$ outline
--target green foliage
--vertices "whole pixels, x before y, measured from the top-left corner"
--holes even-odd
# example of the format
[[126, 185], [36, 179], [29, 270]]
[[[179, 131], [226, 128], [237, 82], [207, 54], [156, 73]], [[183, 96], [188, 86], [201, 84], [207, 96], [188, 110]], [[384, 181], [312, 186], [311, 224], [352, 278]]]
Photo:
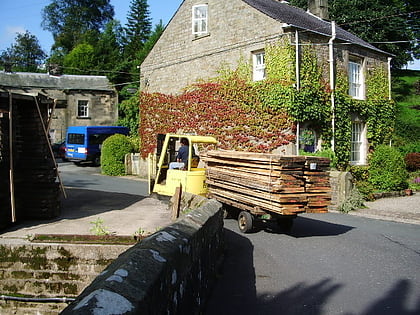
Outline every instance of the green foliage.
[[351, 192], [348, 198], [345, 199], [344, 202], [339, 205], [338, 210], [341, 212], [347, 213], [364, 207], [364, 200], [363, 195], [359, 192], [357, 188], [354, 188]]
[[420, 170], [416, 171], [409, 174], [409, 178], [408, 182], [409, 184], [409, 188], [415, 191], [420, 191]]
[[127, 99], [122, 101], [119, 105], [119, 113], [120, 113], [118, 121], [118, 125], [128, 127], [131, 135], [138, 135], [139, 117], [139, 95], [137, 92], [136, 94]]
[[111, 234], [106, 226], [104, 226], [104, 222], [103, 219], [99, 218], [97, 220], [90, 222], [93, 226], [90, 228], [90, 232], [97, 236], [103, 236]]
[[55, 41], [54, 48], [63, 48], [65, 52], [69, 52], [86, 39], [86, 35], [94, 33], [99, 34], [104, 28], [107, 23], [111, 21], [114, 15], [114, 10], [109, 0], [52, 0], [50, 4], [45, 7], [42, 12], [42, 25], [44, 29], [51, 32]]
[[150, 14], [148, 8], [147, 0], [131, 0], [130, 7], [127, 17], [127, 23], [124, 29], [125, 33], [125, 43], [124, 48], [126, 56], [132, 57], [136, 55], [138, 51], [140, 51], [142, 47], [147, 40], [151, 31], [151, 21]]
[[46, 57], [46, 53], [42, 50], [40, 45], [38, 39], [28, 31], [24, 33], [18, 33], [15, 39], [15, 43], [11, 45], [11, 47], [2, 52], [0, 56], [0, 64], [6, 66], [11, 66], [11, 71], [35, 72], [39, 71], [38, 67], [44, 62]]
[[394, 72], [393, 78], [393, 96], [397, 102], [397, 111], [395, 127], [395, 134], [393, 143], [404, 153], [416, 152], [420, 152], [420, 112], [419, 108], [420, 100], [420, 95], [416, 95], [413, 83], [420, 79], [420, 71], [401, 70]]
[[70, 74], [89, 74], [94, 64], [95, 60], [94, 48], [92, 45], [83, 43], [78, 45], [68, 54], [64, 58], [64, 67], [66, 67], [66, 72]]
[[124, 163], [125, 155], [132, 152], [133, 150], [132, 146], [129, 140], [126, 136], [119, 134], [114, 134], [106, 139], [102, 144], [101, 155], [101, 169], [103, 174], [113, 176], [120, 176], [125, 175], [125, 168]]
[[292, 85], [295, 81], [295, 51], [288, 41], [288, 38], [285, 37], [274, 44], [267, 45], [265, 51], [266, 55], [265, 62], [266, 66], [267, 78], [273, 80], [279, 80], [285, 85]]
[[408, 172], [407, 174], [404, 158], [397, 149], [384, 145], [379, 145], [375, 150], [369, 160], [369, 182], [377, 189], [383, 191], [393, 191], [407, 188], [407, 180]]
[[[420, 5], [418, 0], [394, 0], [389, 2], [385, 1], [370, 0], [360, 1], [336, 0], [329, 0], [329, 19], [337, 22], [340, 27], [358, 36], [368, 42], [373, 43], [377, 47], [382, 50], [395, 55], [392, 61], [393, 68], [401, 68], [414, 58], [418, 58], [420, 54], [420, 46], [417, 39], [420, 37]], [[308, 3], [306, 0], [290, 0], [291, 4], [302, 8], [306, 10]]]

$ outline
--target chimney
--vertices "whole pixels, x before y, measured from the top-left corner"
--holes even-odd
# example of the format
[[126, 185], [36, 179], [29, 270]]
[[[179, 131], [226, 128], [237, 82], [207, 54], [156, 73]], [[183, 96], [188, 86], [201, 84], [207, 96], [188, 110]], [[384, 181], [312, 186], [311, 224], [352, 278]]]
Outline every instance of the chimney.
[[62, 74], [62, 69], [60, 65], [52, 63], [48, 65], [48, 71], [49, 75], [54, 76], [61, 76]]
[[308, 11], [312, 14], [324, 20], [328, 20], [329, 19], [328, 6], [328, 0], [308, 0]]
[[12, 73], [12, 68], [13, 64], [9, 62], [5, 62], [4, 65], [4, 71], [7, 73]]

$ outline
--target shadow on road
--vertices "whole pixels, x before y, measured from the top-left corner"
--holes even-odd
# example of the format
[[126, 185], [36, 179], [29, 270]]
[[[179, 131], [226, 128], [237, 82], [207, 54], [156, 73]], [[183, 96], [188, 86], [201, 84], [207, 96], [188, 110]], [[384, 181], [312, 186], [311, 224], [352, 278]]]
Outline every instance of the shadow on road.
[[225, 245], [225, 258], [223, 267], [217, 283], [214, 288], [208, 304], [206, 314], [257, 314], [256, 292], [255, 281], [255, 272], [253, 262], [253, 254], [254, 248], [252, 244], [247, 238], [240, 235], [227, 229], [224, 229]]
[[0, 232], [10, 232], [25, 228], [36, 226], [40, 224], [47, 224], [65, 220], [63, 219], [72, 220], [79, 219], [105, 213], [111, 211], [122, 210], [145, 198], [143, 196], [120, 193], [81, 189], [66, 189], [67, 198], [62, 197], [61, 202], [61, 214], [56, 218], [48, 220], [22, 220], [17, 225], [13, 225], [8, 228], [1, 231]]
[[145, 198], [141, 196], [121, 193], [81, 189], [66, 189], [67, 197], [62, 199], [62, 211], [60, 219], [74, 219], [98, 214], [113, 210], [122, 210], [139, 201]]
[[285, 231], [275, 222], [262, 222], [256, 223], [255, 233], [259, 232], [264, 231], [268, 233], [279, 234], [287, 234], [293, 237], [298, 238], [310, 237], [319, 236], [335, 236], [343, 234], [353, 229], [353, 227], [349, 226], [331, 223], [315, 219], [304, 217], [298, 216], [294, 221], [291, 231]]
[[362, 315], [396, 315], [394, 314], [403, 315], [416, 315], [420, 314], [420, 297], [417, 297], [415, 308], [411, 310], [407, 305], [408, 300], [410, 296], [410, 290], [412, 285], [410, 281], [411, 280], [403, 279], [397, 282], [387, 293], [384, 297], [377, 301], [372, 304]]

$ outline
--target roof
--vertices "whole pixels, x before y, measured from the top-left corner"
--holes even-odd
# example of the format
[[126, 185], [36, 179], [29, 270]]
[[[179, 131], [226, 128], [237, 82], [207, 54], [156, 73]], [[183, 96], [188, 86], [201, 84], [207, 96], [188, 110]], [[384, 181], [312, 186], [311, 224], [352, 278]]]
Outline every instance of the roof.
[[[287, 3], [281, 2], [277, 0], [243, 0], [244, 2], [270, 17], [276, 20], [297, 28], [330, 37], [332, 33], [332, 23], [321, 19], [299, 8], [292, 6]], [[390, 54], [383, 51], [366, 42], [360, 38], [341, 28], [336, 25], [336, 38], [343, 41], [385, 54], [390, 55]]]
[[9, 73], [0, 70], [0, 86], [20, 88], [43, 88], [48, 89], [71, 90], [90, 90], [113, 91], [113, 88], [106, 76], [71, 75], [54, 76], [46, 73], [27, 73], [23, 72]]

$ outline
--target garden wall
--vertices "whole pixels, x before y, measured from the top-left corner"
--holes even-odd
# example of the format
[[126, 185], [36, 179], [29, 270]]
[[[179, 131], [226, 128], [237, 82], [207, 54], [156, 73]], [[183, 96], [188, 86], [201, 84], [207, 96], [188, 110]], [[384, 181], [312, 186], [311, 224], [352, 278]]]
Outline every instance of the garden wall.
[[198, 314], [204, 307], [215, 279], [217, 268], [221, 260], [223, 248], [223, 217], [220, 203], [214, 200], [208, 200], [199, 208], [180, 219], [175, 223], [154, 234], [131, 248], [123, 254], [102, 272], [62, 314], [99, 314], [104, 308], [110, 314]]

